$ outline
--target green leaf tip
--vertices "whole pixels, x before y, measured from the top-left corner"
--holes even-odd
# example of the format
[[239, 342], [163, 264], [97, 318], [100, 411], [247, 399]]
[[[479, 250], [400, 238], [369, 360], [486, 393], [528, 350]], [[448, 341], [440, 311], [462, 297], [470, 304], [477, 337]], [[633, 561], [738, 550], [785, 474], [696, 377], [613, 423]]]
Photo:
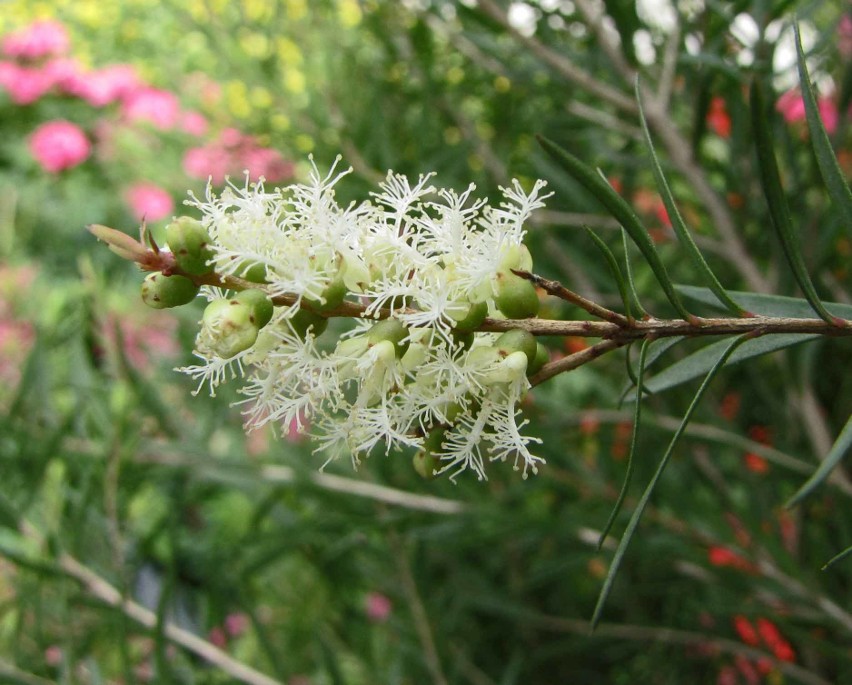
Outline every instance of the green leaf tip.
[[597, 199], [624, 228], [641, 251], [673, 307], [684, 319], [688, 319], [690, 315], [675, 291], [671, 280], [647, 231], [629, 204], [598, 174], [588, 166], [556, 143], [541, 135], [535, 136], [544, 150], [569, 174]]
[[639, 77], [637, 76], [634, 85], [640, 120], [645, 142], [650, 154], [652, 162], [652, 168], [658, 190], [679, 241], [699, 274], [703, 277], [706, 283], [730, 312], [739, 317], [744, 317], [749, 314], [736, 302], [729, 295], [707, 263], [693, 239], [678, 208], [658, 158], [645, 115], [641, 98]]
[[752, 122], [761, 183], [768, 205], [771, 223], [780, 242], [795, 279], [809, 303], [818, 316], [831, 325], [840, 325], [837, 319], [827, 311], [820, 300], [813, 283], [808, 273], [793, 224], [792, 217], [786, 200], [774, 151], [770, 128], [772, 119], [766, 110], [763, 90], [758, 81], [753, 79], [750, 90]]

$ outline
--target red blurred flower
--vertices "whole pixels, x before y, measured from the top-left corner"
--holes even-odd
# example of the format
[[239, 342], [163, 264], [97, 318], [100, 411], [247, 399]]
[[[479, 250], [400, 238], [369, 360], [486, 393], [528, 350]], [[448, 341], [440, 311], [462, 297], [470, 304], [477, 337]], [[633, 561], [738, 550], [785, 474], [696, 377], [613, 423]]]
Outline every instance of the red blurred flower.
[[125, 193], [125, 198], [132, 211], [133, 216], [138, 220], [156, 221], [166, 218], [174, 212], [174, 202], [168, 191], [154, 184], [146, 182], [141, 182], [130, 187]]
[[2, 41], [2, 51], [5, 55], [22, 59], [32, 60], [53, 55], [65, 54], [70, 46], [70, 39], [67, 31], [61, 23], [51, 20], [38, 21], [23, 29], [9, 34]]
[[737, 615], [733, 617], [733, 625], [742, 642], [751, 646], [757, 646], [759, 643], [759, 636], [757, 630], [745, 616], [741, 615]]
[[731, 391], [724, 396], [721, 402], [719, 411], [722, 418], [728, 421], [735, 419], [739, 412], [741, 404], [741, 394], [735, 391]]
[[76, 166], [88, 158], [92, 146], [81, 128], [70, 122], [62, 120], [57, 120], [43, 124], [36, 129], [29, 140], [29, 150], [32, 155], [46, 171], [53, 173]]
[[721, 546], [711, 546], [708, 550], [708, 560], [710, 564], [719, 567], [731, 567], [749, 573], [755, 573], [757, 569], [751, 562], [729, 549]]
[[731, 133], [731, 120], [729, 115], [726, 110], [725, 100], [720, 97], [714, 97], [711, 101], [706, 119], [709, 126], [714, 133], [722, 138], [729, 138]]
[[748, 470], [759, 475], [765, 475], [770, 469], [769, 463], [761, 456], [751, 452], [745, 454], [744, 458], [745, 464]]

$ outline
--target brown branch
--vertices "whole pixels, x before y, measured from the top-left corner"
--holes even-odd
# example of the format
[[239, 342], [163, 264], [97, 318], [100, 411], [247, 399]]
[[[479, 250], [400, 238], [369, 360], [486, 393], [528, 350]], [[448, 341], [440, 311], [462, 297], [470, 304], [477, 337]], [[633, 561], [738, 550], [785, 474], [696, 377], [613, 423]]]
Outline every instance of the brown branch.
[[631, 319], [625, 316], [600, 305], [570, 290], [557, 281], [544, 278], [526, 271], [513, 269], [513, 273], [532, 282], [536, 286], [541, 288], [549, 294], [564, 300], [583, 309], [594, 316], [623, 327], [631, 325]]

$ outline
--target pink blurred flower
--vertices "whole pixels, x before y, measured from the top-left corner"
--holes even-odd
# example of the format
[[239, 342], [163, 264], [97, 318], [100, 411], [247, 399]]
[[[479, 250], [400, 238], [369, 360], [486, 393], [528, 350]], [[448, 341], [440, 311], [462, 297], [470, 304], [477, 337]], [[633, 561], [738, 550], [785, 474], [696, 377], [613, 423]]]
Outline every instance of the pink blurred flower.
[[1, 62], [0, 67], [0, 83], [8, 92], [12, 102], [18, 105], [26, 105], [35, 102], [48, 92], [54, 86], [54, 80], [49, 72], [39, 67], [25, 67], [9, 62]]
[[369, 619], [377, 623], [385, 622], [389, 617], [392, 611], [392, 602], [388, 597], [380, 593], [370, 592], [365, 599], [365, 611]]
[[249, 623], [248, 617], [243, 613], [233, 613], [227, 615], [224, 621], [224, 626], [226, 633], [232, 637], [236, 637], [244, 633], [248, 629]]
[[207, 131], [208, 123], [205, 117], [198, 112], [192, 111], [188, 111], [183, 113], [181, 120], [181, 129], [188, 134], [199, 137], [204, 135]]
[[180, 104], [176, 95], [168, 91], [149, 87], [145, 87], [130, 93], [123, 101], [123, 112], [127, 119], [133, 122], [147, 122], [162, 130], [174, 128], [179, 122], [181, 114]]
[[[129, 98], [143, 87], [141, 79], [132, 65], [122, 64], [116, 64], [86, 73], [82, 73], [65, 87], [66, 92], [79, 97], [95, 107], [102, 107], [117, 101]], [[139, 102], [132, 116], [150, 119]], [[146, 103], [143, 99], [142, 105], [152, 107], [150, 100]]]
[[223, 629], [219, 626], [215, 626], [209, 631], [208, 638], [209, 642], [220, 649], [224, 650], [227, 646], [228, 639]]
[[183, 166], [187, 175], [204, 180], [211, 178], [214, 184], [221, 184], [227, 176], [240, 176], [247, 172], [251, 181], [256, 181], [262, 177], [272, 183], [287, 180], [293, 176], [294, 166], [292, 162], [285, 160], [277, 150], [260, 146], [253, 136], [247, 135], [234, 128], [225, 128], [214, 143], [188, 150], [184, 157]]
[[230, 170], [230, 157], [226, 151], [212, 146], [190, 148], [185, 154], [183, 160], [183, 169], [188, 176], [204, 180], [211, 179], [214, 184], [219, 184], [223, 183]]
[[60, 57], [55, 59], [50, 60], [43, 65], [43, 70], [49, 77], [53, 86], [67, 93], [70, 87], [83, 77], [84, 69], [75, 59], [66, 57]]
[[164, 189], [152, 183], [141, 182], [133, 185], [125, 191], [125, 198], [131, 209], [133, 215], [137, 220], [158, 221], [171, 215], [174, 210], [174, 203], [170, 194]]
[[52, 55], [66, 54], [70, 46], [70, 40], [66, 29], [61, 23], [51, 20], [38, 21], [23, 29], [7, 35], [3, 40], [2, 51], [5, 55], [18, 58], [32, 60]]
[[74, 124], [64, 120], [55, 120], [43, 124], [37, 128], [29, 140], [29, 151], [46, 171], [54, 173], [78, 165], [88, 157], [91, 151], [91, 145], [82, 129]]
[[61, 664], [63, 657], [63, 651], [61, 647], [57, 645], [51, 645], [45, 649], [44, 654], [45, 662], [48, 666], [55, 667], [59, 666]]
[[147, 370], [155, 360], [168, 359], [176, 356], [180, 351], [176, 331], [176, 319], [168, 317], [146, 318], [141, 320], [125, 318], [112, 314], [104, 318], [101, 334], [106, 343], [113, 348], [117, 344], [116, 327], [120, 330], [123, 344], [123, 353], [132, 366], [141, 371]]
[[[787, 123], [792, 123], [805, 120], [806, 113], [803, 98], [798, 90], [794, 89], [781, 94], [775, 106]], [[836, 103], [830, 98], [820, 97], [817, 101], [819, 113], [826, 131], [830, 135], [836, 131], [839, 120], [839, 116]]]
[[852, 56], [852, 16], [848, 13], [844, 13], [838, 25], [838, 46], [840, 54], [847, 59]]

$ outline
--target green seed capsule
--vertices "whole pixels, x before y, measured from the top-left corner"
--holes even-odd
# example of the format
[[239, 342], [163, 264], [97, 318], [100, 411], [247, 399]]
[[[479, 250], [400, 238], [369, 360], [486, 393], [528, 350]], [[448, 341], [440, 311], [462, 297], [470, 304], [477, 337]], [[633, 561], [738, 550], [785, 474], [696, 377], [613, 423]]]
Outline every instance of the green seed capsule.
[[401, 358], [407, 350], [409, 345], [409, 341], [400, 342], [408, 336], [408, 331], [404, 325], [396, 319], [388, 318], [377, 323], [368, 331], [367, 336], [369, 343], [374, 345], [385, 340], [392, 342], [394, 344], [397, 358]]
[[549, 362], [550, 358], [548, 349], [543, 344], [536, 342], [536, 353], [534, 358], [527, 368], [526, 376], [532, 376], [542, 369], [545, 364]]
[[214, 257], [214, 251], [210, 248], [211, 238], [200, 222], [190, 217], [183, 216], [177, 219], [169, 224], [166, 228], [166, 239], [179, 267], [188, 273], [195, 275], [203, 275], [211, 272], [214, 268], [206, 263]]
[[266, 266], [260, 262], [243, 261], [240, 265], [234, 272], [235, 276], [251, 282], [260, 284], [267, 283], [267, 273]]
[[252, 311], [253, 322], [258, 328], [262, 328], [271, 320], [274, 310], [274, 306], [271, 300], [266, 293], [258, 289], [251, 289], [238, 292], [233, 299], [249, 306]]
[[471, 332], [478, 328], [484, 321], [488, 312], [488, 308], [486, 302], [478, 302], [480, 303], [471, 304], [466, 315], [456, 322], [454, 330], [462, 333]]
[[327, 312], [337, 308], [341, 305], [348, 291], [341, 276], [339, 276], [327, 286], [322, 294], [322, 301], [305, 298], [314, 310], [321, 313]]
[[201, 328], [196, 343], [200, 352], [211, 352], [223, 359], [228, 359], [251, 347], [257, 340], [259, 329], [252, 321], [252, 310], [250, 306], [233, 299], [219, 299], [211, 302], [204, 311]]
[[538, 314], [540, 303], [534, 285], [529, 281], [509, 272], [500, 272], [497, 277], [497, 294], [495, 301], [498, 308], [508, 319], [520, 319], [533, 317]]
[[156, 309], [170, 308], [186, 304], [193, 300], [199, 291], [199, 287], [186, 277], [178, 275], [166, 276], [159, 272], [155, 272], [148, 275], [144, 280], [141, 287], [142, 300], [149, 306]]
[[515, 329], [502, 333], [492, 345], [505, 357], [517, 351], [524, 352], [528, 361], [528, 365], [532, 365], [535, 360], [537, 352], [537, 342], [534, 337], [530, 332], [520, 329]]
[[443, 426], [433, 429], [426, 438], [423, 447], [413, 456], [413, 465], [416, 472], [425, 479], [434, 479], [441, 466], [441, 460], [434, 454], [441, 449], [446, 430]]

